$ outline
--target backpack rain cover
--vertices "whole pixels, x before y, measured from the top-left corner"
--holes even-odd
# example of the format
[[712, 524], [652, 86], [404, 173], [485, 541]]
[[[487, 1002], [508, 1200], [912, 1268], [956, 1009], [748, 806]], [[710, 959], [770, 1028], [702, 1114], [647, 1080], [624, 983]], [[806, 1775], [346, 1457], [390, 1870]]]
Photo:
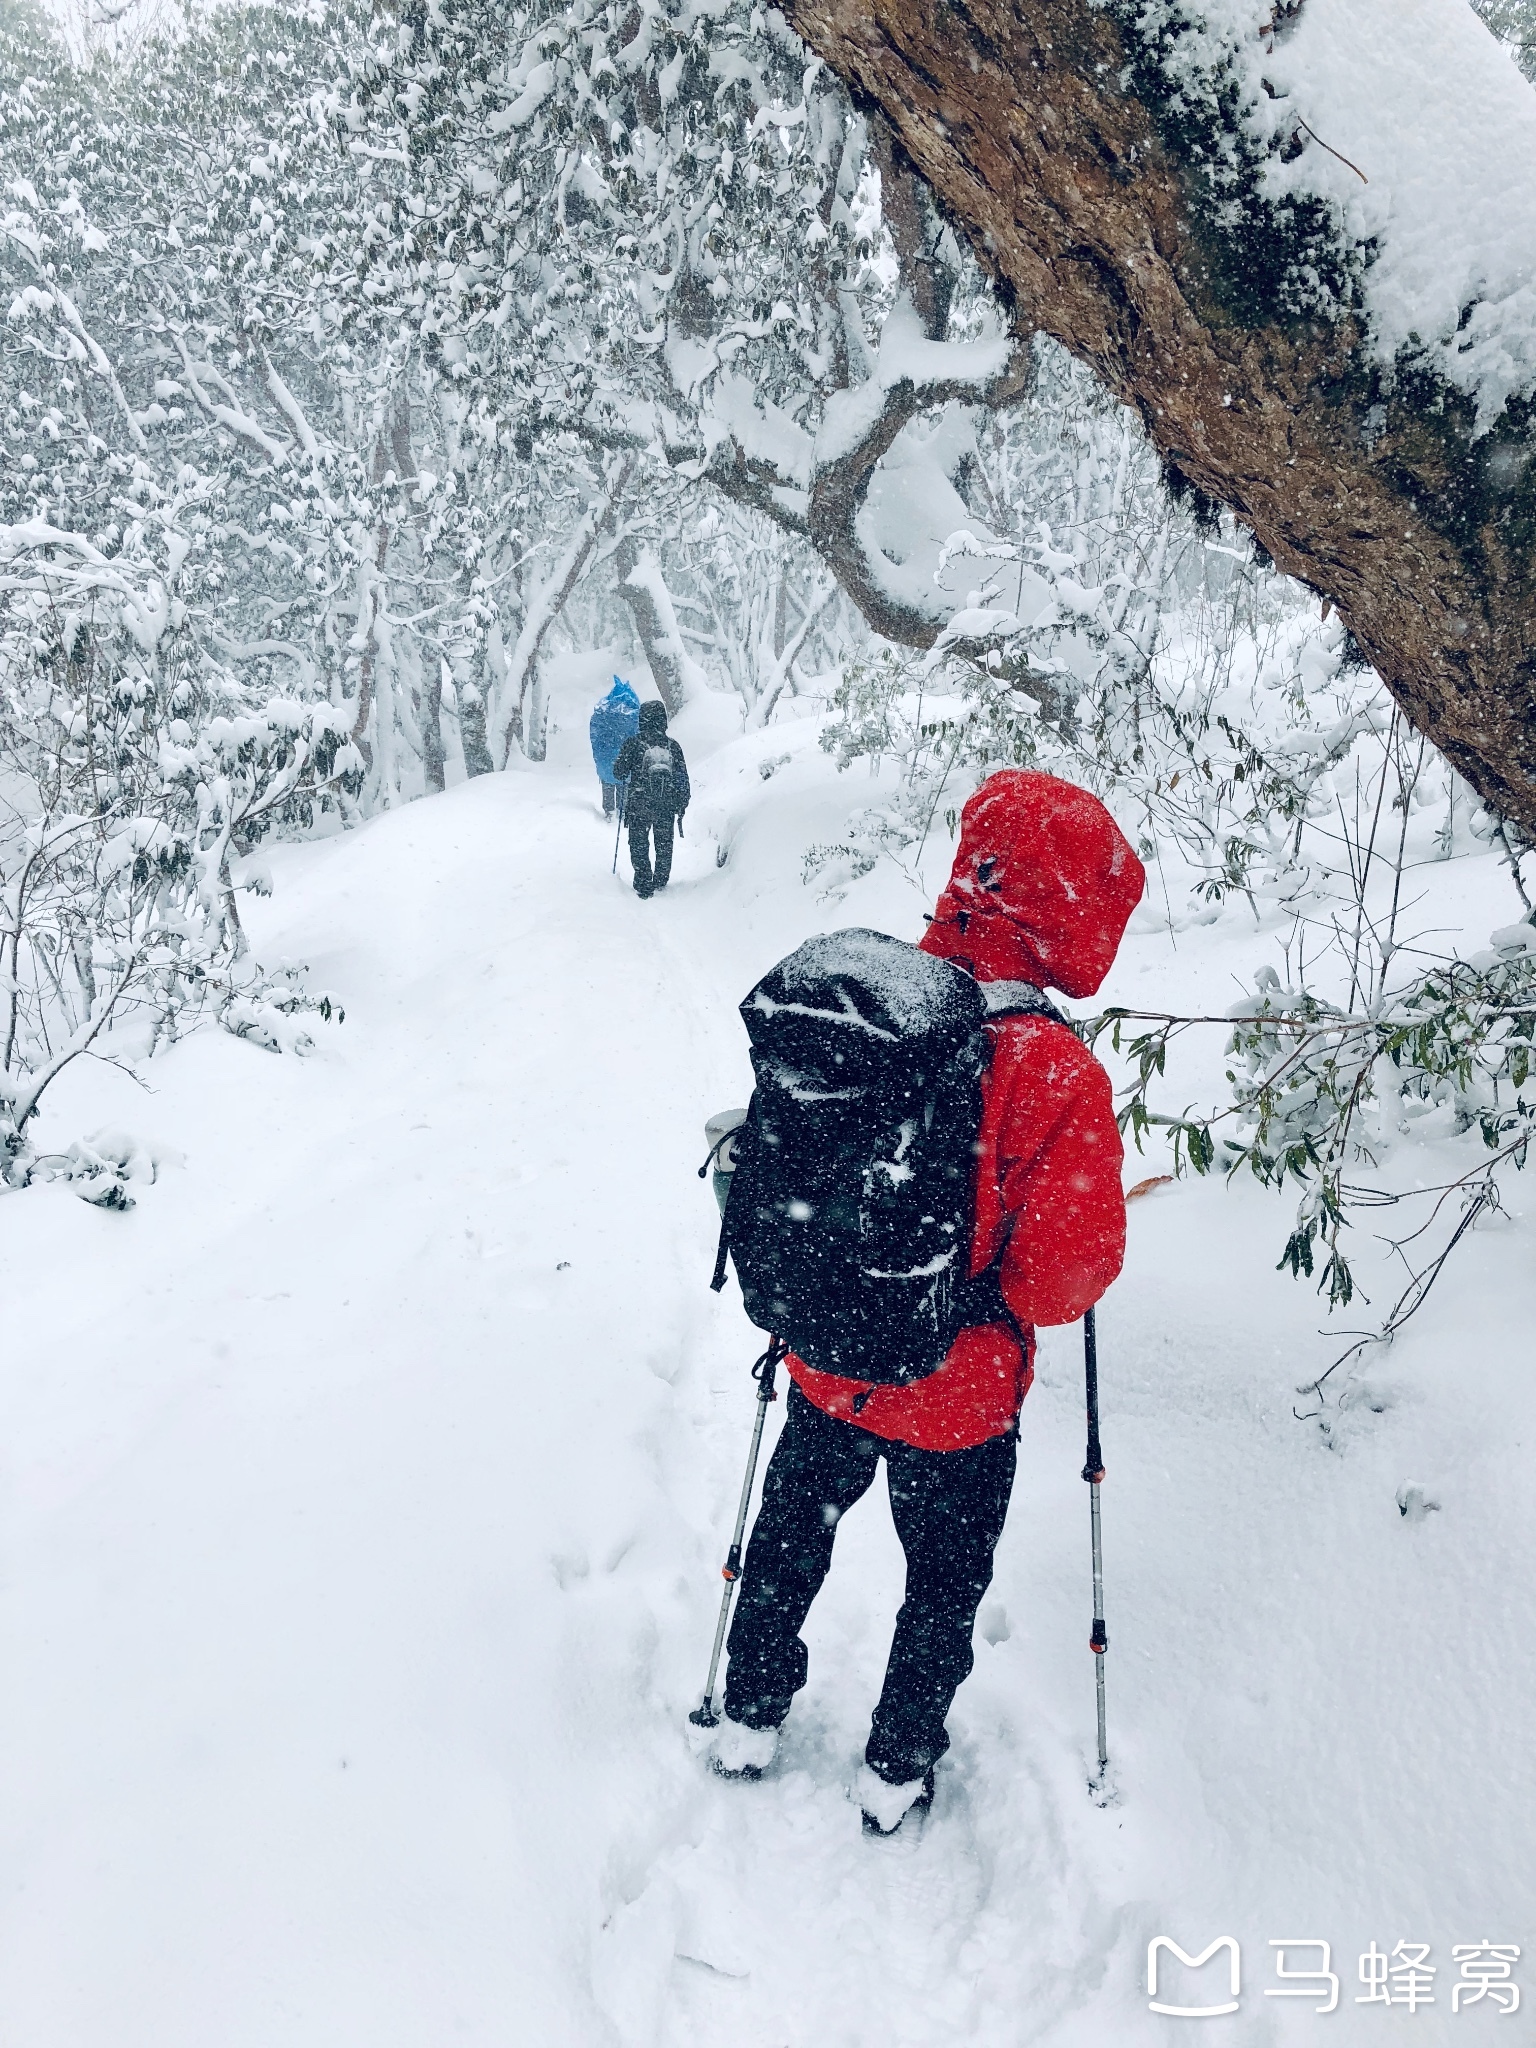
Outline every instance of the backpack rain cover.
[[721, 1241], [734, 1261], [750, 1320], [787, 1340], [795, 1354], [815, 1369], [875, 1384], [906, 1384], [937, 1370], [962, 1327], [1006, 1318], [994, 1271], [968, 1280], [982, 1076], [987, 1061], [984, 996], [968, 972], [879, 932], [853, 929], [810, 939], [764, 977], [740, 1006], [751, 1042], [756, 1088], [738, 1139]]

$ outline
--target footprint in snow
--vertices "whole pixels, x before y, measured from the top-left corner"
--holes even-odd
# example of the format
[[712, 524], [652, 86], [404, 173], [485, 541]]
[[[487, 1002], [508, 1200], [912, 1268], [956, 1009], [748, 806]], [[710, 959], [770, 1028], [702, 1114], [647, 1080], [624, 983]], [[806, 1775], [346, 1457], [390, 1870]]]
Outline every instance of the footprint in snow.
[[1424, 1485], [1418, 1482], [1409, 1481], [1399, 1488], [1396, 1497], [1399, 1513], [1406, 1520], [1413, 1522], [1423, 1522], [1430, 1513], [1441, 1511], [1441, 1502], [1429, 1495]]

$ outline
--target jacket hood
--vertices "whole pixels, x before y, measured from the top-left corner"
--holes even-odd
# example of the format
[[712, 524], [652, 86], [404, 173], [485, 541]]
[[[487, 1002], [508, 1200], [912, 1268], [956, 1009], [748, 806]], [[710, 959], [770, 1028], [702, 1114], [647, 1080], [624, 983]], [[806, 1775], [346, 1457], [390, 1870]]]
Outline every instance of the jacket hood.
[[613, 679], [613, 687], [603, 701], [608, 704], [633, 710], [637, 710], [639, 706], [639, 699], [629, 683], [615, 675]]
[[667, 714], [664, 704], [659, 700], [650, 700], [639, 707], [639, 737], [651, 744], [656, 744], [667, 738]]
[[1142, 863], [1102, 803], [1080, 787], [1040, 772], [1011, 770], [991, 775], [962, 808], [960, 843], [948, 885], [939, 898], [921, 949], [964, 965], [981, 981], [1018, 980], [1055, 988], [1075, 999], [1094, 995], [1104, 980], [1146, 882]]

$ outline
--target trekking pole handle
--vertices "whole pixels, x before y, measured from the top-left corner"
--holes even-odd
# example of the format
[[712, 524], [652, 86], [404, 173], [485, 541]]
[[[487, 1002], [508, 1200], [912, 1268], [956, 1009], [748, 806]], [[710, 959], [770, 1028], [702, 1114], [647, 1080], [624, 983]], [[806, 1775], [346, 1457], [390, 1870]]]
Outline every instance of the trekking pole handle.
[[765, 1405], [776, 1400], [776, 1367], [788, 1355], [789, 1346], [786, 1340], [773, 1336], [767, 1349], [751, 1368], [751, 1375], [759, 1384], [759, 1398]]
[[1104, 1471], [1100, 1440], [1095, 1310], [1089, 1307], [1084, 1316], [1084, 1335], [1087, 1437], [1085, 1461], [1081, 1477], [1095, 1486], [1103, 1481]]
[[772, 1337], [768, 1348], [753, 1365], [751, 1372], [758, 1385], [757, 1410], [747, 1470], [734, 1530], [722, 1576], [728, 1582], [734, 1582], [740, 1575], [745, 1525], [758, 1459], [767, 1406], [777, 1398], [775, 1380], [777, 1362], [787, 1354], [788, 1346], [776, 1337]]

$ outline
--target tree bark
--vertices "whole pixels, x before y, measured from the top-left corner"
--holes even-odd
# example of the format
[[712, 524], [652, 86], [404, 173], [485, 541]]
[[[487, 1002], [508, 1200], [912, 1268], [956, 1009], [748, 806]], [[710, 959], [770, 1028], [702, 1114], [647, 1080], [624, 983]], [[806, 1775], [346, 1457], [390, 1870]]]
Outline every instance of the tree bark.
[[477, 641], [471, 647], [455, 649], [452, 663], [462, 751], [466, 775], [470, 779], [494, 772], [495, 765], [487, 737], [487, 696], [488, 682], [484, 644]]
[[[446, 763], [441, 721], [442, 689], [441, 657], [429, 648], [420, 688], [412, 694], [420, 738], [426, 793], [443, 793], [446, 788]], [[413, 481], [419, 476], [412, 442], [412, 417], [410, 393], [403, 375], [396, 384], [390, 402], [390, 446], [396, 478], [401, 482]], [[419, 536], [425, 525], [424, 514], [418, 510], [413, 522]]]
[[620, 536], [615, 561], [618, 594], [629, 608], [650, 670], [669, 717], [678, 714], [685, 700], [681, 642], [674, 620], [664, 620], [650, 578], [661, 574], [653, 553], [628, 532]]
[[417, 711], [422, 745], [424, 784], [427, 793], [443, 793], [446, 788], [446, 763], [442, 729], [442, 658], [436, 649], [429, 647], [425, 652], [425, 662]]
[[[937, 595], [923, 608], [892, 592], [882, 574], [883, 559], [867, 545], [859, 525], [876, 469], [909, 423], [936, 404], [978, 402], [983, 395], [967, 383], [917, 385], [905, 378], [884, 390], [880, 409], [855, 447], [817, 468], [808, 497], [807, 532], [813, 547], [867, 622], [881, 636], [896, 643], [928, 650], [937, 643], [953, 606]], [[1029, 355], [1021, 350], [984, 400], [997, 405], [1024, 389], [1029, 373]]]
[[904, 150], [1013, 306], [1019, 328], [1045, 331], [1091, 365], [1141, 417], [1162, 456], [1200, 490], [1230, 507], [1280, 566], [1332, 601], [1409, 719], [1439, 747], [1495, 810], [1536, 831], [1536, 465], [1525, 464], [1528, 407], [1516, 405], [1489, 435], [1473, 437], [1471, 403], [1428, 378], [1400, 375], [1389, 389], [1368, 364], [1356, 319], [1284, 318], [1237, 287], [1244, 253], [1194, 210], [1197, 164], [1130, 84], [1129, 53], [1108, 10], [1078, 0], [903, 0], [787, 0], [791, 22], [862, 100], [882, 109]]

